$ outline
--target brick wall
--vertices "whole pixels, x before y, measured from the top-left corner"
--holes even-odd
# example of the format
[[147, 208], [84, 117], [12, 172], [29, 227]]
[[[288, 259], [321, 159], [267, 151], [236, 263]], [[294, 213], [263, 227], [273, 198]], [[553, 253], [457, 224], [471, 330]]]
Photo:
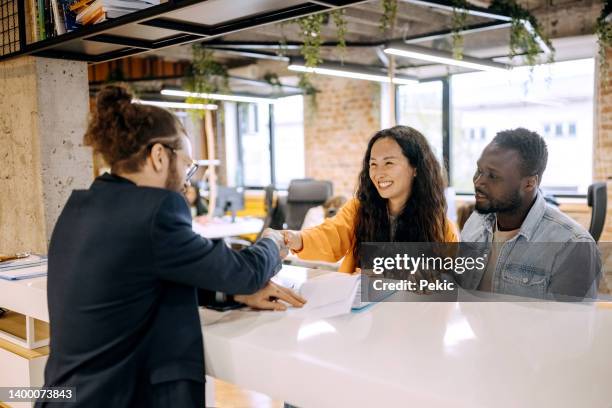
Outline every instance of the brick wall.
[[304, 105], [304, 131], [306, 176], [318, 179], [331, 180], [334, 184], [334, 193], [350, 197], [354, 194], [363, 156], [369, 139], [376, 131], [380, 130], [380, 87], [376, 82], [319, 76], [313, 79], [313, 83], [318, 90], [316, 108], [306, 99]]
[[[608, 86], [604, 88], [601, 84], [601, 80], [597, 81], [596, 118], [596, 132], [594, 136], [594, 179], [597, 181], [606, 181], [608, 188], [608, 207], [606, 223], [601, 241], [612, 241], [612, 48], [607, 50], [607, 59], [610, 66], [607, 74]], [[598, 72], [597, 78], [601, 79], [601, 72]]]

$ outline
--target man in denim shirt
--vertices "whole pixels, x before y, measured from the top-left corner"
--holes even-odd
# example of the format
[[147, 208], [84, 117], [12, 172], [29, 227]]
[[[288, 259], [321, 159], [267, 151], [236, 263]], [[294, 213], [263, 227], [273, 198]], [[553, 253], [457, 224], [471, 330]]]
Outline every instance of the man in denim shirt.
[[477, 169], [473, 179], [476, 199], [475, 210], [462, 229], [462, 242], [484, 243], [481, 248], [486, 248], [488, 262], [486, 269], [458, 275], [458, 282], [465, 288], [542, 299], [580, 300], [584, 298], [596, 298], [597, 286], [601, 273], [601, 259], [595, 242], [585, 229], [555, 208], [548, 206], [538, 189], [547, 163], [547, 149], [545, 141], [537, 134], [522, 128], [500, 132], [483, 151], [477, 163]]

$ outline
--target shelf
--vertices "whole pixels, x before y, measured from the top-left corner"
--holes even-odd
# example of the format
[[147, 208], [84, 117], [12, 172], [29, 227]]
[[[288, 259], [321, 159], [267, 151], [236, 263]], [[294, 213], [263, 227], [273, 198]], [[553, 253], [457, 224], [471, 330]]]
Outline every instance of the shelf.
[[[94, 25], [86, 26], [62, 35], [26, 45], [20, 40], [20, 50], [0, 56], [0, 60], [26, 55], [75, 60], [96, 63], [107, 61], [166, 47], [217, 38], [224, 35], [266, 24], [273, 23], [356, 3], [363, 3], [365, 0], [325, 0], [321, 1], [289, 0], [243, 0], [238, 8], [235, 0], [173, 0]], [[20, 15], [24, 13], [24, 0], [15, 0], [18, 6]], [[25, 25], [25, 19], [20, 16], [19, 21]], [[20, 23], [19, 32], [26, 33]]]

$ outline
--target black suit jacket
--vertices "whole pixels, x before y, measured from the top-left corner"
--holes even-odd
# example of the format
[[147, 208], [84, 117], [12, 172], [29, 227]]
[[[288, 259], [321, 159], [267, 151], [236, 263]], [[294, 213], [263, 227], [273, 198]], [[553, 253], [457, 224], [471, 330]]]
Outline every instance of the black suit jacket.
[[192, 232], [190, 210], [181, 194], [164, 189], [140, 187], [125, 179], [107, 173], [95, 180], [89, 190], [73, 192], [57, 222], [50, 243], [48, 262], [48, 297], [51, 337], [51, 351], [45, 372], [45, 386], [76, 386], [77, 404], [69, 403], [69, 407], [134, 407], [150, 405], [151, 387], [160, 382], [183, 380], [204, 381], [204, 362], [201, 329], [197, 306], [196, 287], [233, 294], [250, 294], [262, 288], [272, 276], [280, 261], [277, 246], [268, 238], [240, 252], [231, 250], [222, 241], [205, 239]]

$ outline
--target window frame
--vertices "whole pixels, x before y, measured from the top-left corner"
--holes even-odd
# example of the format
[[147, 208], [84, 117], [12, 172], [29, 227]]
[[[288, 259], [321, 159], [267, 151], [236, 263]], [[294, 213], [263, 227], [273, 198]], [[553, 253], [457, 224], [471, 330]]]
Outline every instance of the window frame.
[[[267, 186], [254, 186], [245, 184], [244, 165], [243, 136], [244, 136], [241, 127], [241, 120], [243, 117], [243, 113], [240, 108], [241, 106], [253, 104], [257, 105], [260, 103], [248, 102], [236, 102], [236, 139], [238, 152], [237, 156], [238, 160], [237, 173], [238, 173], [240, 182], [238, 187], [251, 190], [262, 190]], [[275, 161], [274, 148], [274, 139], [275, 135], [274, 128], [274, 103], [268, 103], [268, 126], [269, 142], [270, 174], [270, 183], [274, 186], [276, 186], [276, 177], [274, 165]], [[262, 126], [260, 123], [258, 127]]]
[[[419, 82], [426, 82], [441, 81], [443, 86], [442, 95], [442, 148], [443, 163], [447, 178], [448, 187], [453, 187], [451, 152], [452, 132], [452, 80], [453, 74], [447, 76], [427, 78]], [[587, 194], [553, 194], [554, 197], [561, 198], [572, 198], [587, 199]], [[458, 191], [454, 193], [458, 196], [475, 196], [472, 192]], [[395, 121], [399, 124], [399, 104], [396, 103], [395, 112]], [[400, 86], [395, 86], [395, 100], [398, 101], [400, 96], [399, 91]], [[553, 137], [558, 137], [555, 133], [555, 126], [551, 122], [551, 133]]]

